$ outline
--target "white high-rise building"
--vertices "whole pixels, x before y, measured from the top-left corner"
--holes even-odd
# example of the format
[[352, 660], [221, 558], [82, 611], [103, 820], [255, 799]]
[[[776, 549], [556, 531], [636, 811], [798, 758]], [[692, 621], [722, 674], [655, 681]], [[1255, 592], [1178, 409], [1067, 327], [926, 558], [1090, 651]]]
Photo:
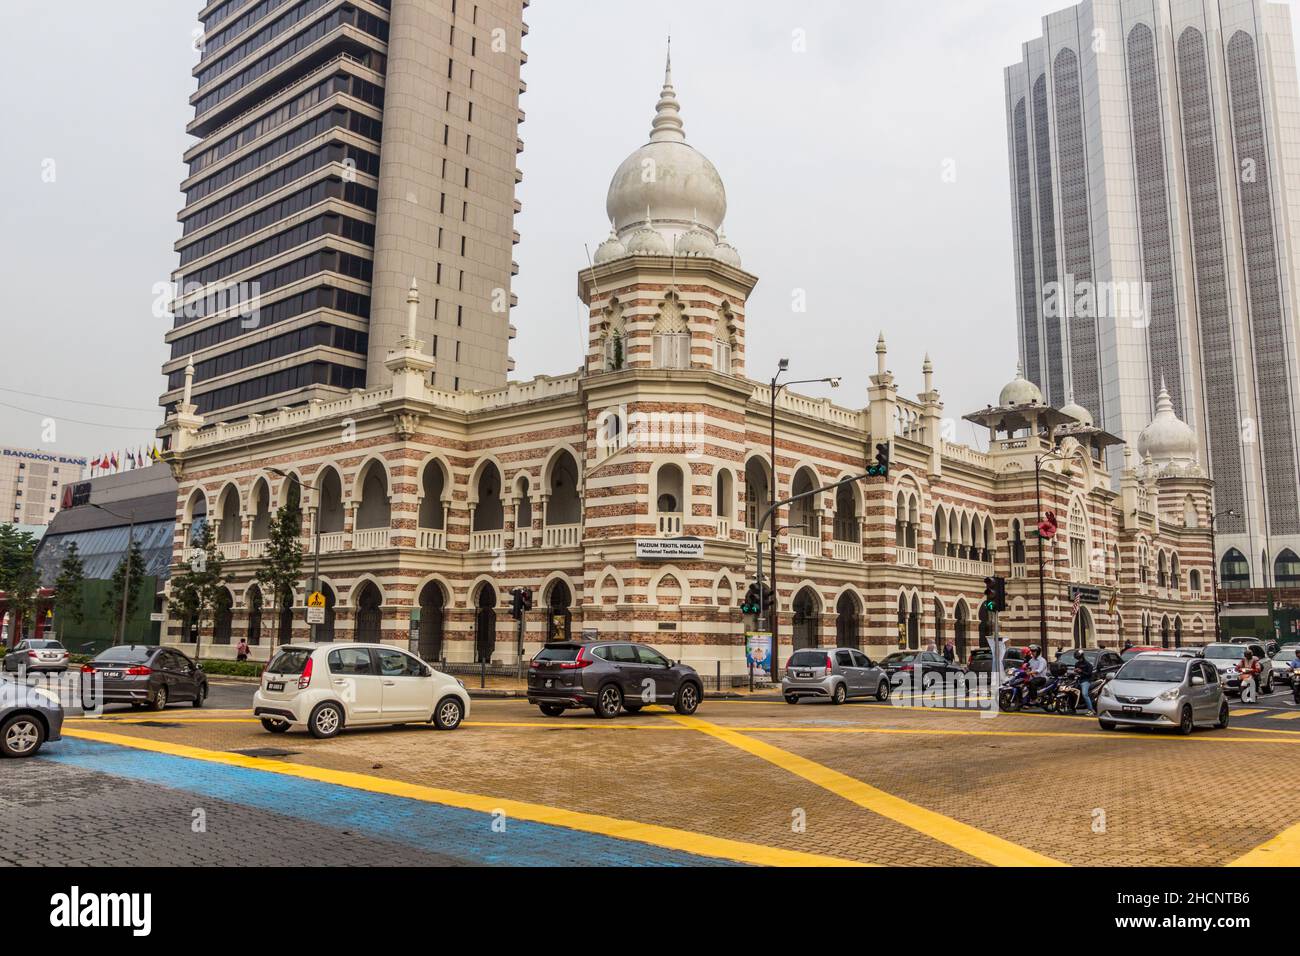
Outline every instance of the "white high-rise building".
[[1020, 351], [1026, 372], [1054, 406], [1081, 405], [1109, 430], [1132, 442], [1151, 419], [1163, 379], [1177, 415], [1194, 427], [1214, 483], [1220, 584], [1225, 587], [1300, 586], [1300, 496], [1298, 492], [1297, 287], [1300, 276], [1300, 103], [1289, 9], [1282, 4], [1245, 0], [1087, 0], [1043, 18], [1043, 36], [1024, 44], [1022, 60], [1005, 71]]

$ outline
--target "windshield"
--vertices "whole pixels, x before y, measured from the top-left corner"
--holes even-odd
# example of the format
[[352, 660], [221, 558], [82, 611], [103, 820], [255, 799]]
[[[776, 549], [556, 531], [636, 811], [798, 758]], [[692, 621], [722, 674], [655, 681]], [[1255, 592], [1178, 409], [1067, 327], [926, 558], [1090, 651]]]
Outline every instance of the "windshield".
[[1289, 662], [1300, 659], [1300, 647], [1294, 646], [1288, 646], [1280, 649], [1274, 656], [1274, 660], [1280, 662]]
[[553, 661], [566, 662], [576, 660], [580, 648], [575, 645], [547, 645], [536, 655], [535, 661]]
[[1204, 655], [1206, 659], [1225, 660], [1237, 660], [1241, 659], [1246, 648], [1242, 645], [1209, 645], [1204, 650]]
[[28, 642], [28, 647], [32, 649], [45, 650], [59, 650], [63, 649], [61, 644], [57, 641], [51, 640], [32, 640]]
[[884, 664], [912, 662], [918, 656], [914, 653], [895, 653], [887, 656], [882, 662]]
[[810, 650], [802, 650], [794, 653], [790, 659], [787, 666], [798, 667], [825, 667], [827, 656], [825, 652]]
[[126, 662], [138, 663], [147, 660], [152, 651], [152, 647], [134, 646], [113, 647], [104, 651], [95, 658], [95, 663]]
[[267, 672], [277, 674], [298, 674], [302, 673], [311, 654], [310, 650], [303, 648], [292, 648], [280, 650], [268, 666]]
[[1117, 680], [1148, 681], [1170, 683], [1181, 683], [1186, 672], [1187, 664], [1184, 660], [1155, 658], [1136, 658], [1123, 666], [1117, 676]]

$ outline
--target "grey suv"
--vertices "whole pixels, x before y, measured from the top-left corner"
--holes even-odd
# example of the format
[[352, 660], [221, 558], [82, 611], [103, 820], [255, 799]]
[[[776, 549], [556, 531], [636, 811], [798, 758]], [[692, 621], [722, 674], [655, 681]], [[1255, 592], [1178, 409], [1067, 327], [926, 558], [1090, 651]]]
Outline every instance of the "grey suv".
[[620, 711], [635, 713], [651, 703], [671, 704], [679, 714], [690, 715], [698, 708], [703, 692], [702, 682], [697, 672], [688, 665], [673, 662], [649, 645], [627, 642], [588, 642], [566, 641], [546, 644], [530, 663], [528, 682], [528, 702], [538, 705], [543, 714], [555, 717], [572, 708], [592, 708], [598, 717], [609, 719], [617, 716]]
[[782, 682], [782, 691], [787, 703], [796, 704], [804, 697], [818, 697], [828, 699], [835, 704], [843, 704], [848, 698], [872, 696], [879, 701], [888, 700], [890, 693], [890, 680], [885, 670], [874, 664], [859, 650], [851, 648], [832, 648], [828, 649], [806, 649], [795, 651], [788, 662]]

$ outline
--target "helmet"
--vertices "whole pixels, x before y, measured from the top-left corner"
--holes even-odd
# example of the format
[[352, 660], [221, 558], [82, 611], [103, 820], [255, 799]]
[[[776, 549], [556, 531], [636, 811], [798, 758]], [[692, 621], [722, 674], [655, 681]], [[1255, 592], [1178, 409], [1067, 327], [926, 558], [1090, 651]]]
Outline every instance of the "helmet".
[[1037, 644], [1030, 644], [1028, 650], [1036, 654], [1041, 654], [1041, 647]]

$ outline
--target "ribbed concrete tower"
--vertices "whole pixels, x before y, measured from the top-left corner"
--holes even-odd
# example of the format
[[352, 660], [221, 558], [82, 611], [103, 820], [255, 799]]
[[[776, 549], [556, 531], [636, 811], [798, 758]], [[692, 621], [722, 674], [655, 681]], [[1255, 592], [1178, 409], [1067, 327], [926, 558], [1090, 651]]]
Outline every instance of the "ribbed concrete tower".
[[1109, 430], [1132, 442], [1152, 419], [1162, 378], [1174, 412], [1196, 430], [1200, 458], [1214, 479], [1221, 574], [1229, 586], [1266, 586], [1300, 554], [1300, 404], [1295, 297], [1300, 284], [1300, 99], [1288, 8], [1261, 0], [1089, 0], [1043, 18], [1043, 36], [1024, 44], [1022, 60], [1005, 71], [1020, 347], [1027, 375], [1058, 408], [1072, 398]]

